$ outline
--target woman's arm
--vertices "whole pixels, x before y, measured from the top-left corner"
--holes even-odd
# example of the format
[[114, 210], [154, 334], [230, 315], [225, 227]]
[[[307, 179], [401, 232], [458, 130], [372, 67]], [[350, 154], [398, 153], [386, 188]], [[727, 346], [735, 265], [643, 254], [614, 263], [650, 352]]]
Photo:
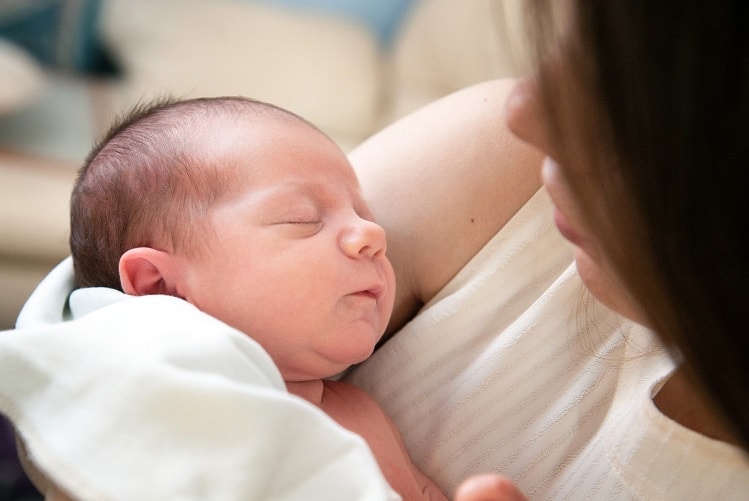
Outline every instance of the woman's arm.
[[506, 127], [504, 117], [504, 102], [513, 82], [506, 80], [478, 84], [445, 97], [404, 118], [372, 137], [351, 153], [350, 158], [358, 174], [366, 197], [379, 222], [388, 231], [388, 254], [396, 270], [397, 290], [395, 310], [387, 333], [392, 333], [403, 325], [450, 280], [523, 205], [541, 186], [539, 175], [541, 155], [515, 138]]

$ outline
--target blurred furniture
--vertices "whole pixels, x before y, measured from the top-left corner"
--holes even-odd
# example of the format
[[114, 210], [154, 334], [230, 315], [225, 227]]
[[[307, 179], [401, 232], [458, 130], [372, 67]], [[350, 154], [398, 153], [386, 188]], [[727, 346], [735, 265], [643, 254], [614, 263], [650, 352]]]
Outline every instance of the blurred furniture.
[[524, 65], [517, 49], [518, 30], [516, 0], [257, 0], [27, 0], [0, 4], [0, 329], [11, 328], [24, 301], [42, 277], [67, 254], [68, 198], [76, 171], [94, 142], [117, 115], [135, 102], [166, 93], [180, 97], [242, 94], [289, 108], [316, 124], [347, 150], [383, 126], [419, 106], [475, 82], [518, 74]]

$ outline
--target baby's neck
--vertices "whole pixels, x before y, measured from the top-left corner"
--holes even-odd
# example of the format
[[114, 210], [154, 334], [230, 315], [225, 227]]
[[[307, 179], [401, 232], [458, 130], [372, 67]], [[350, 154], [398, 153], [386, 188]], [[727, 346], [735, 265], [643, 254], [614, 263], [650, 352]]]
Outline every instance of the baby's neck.
[[288, 392], [302, 398], [317, 406], [321, 406], [324, 388], [323, 380], [319, 379], [314, 380], [304, 381], [285, 381]]

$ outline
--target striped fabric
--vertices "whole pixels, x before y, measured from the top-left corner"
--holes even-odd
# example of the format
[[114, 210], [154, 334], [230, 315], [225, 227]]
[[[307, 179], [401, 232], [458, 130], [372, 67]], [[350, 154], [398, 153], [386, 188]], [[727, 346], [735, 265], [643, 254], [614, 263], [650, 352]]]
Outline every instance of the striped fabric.
[[658, 412], [650, 398], [674, 366], [650, 332], [619, 317], [586, 293], [574, 266], [570, 248], [553, 227], [550, 202], [541, 190], [421, 312], [367, 361], [345, 377], [375, 395], [400, 429], [417, 464], [451, 496], [461, 480], [473, 473], [490, 471], [508, 473], [531, 499], [749, 499], [749, 463], [742, 452], [682, 428]]

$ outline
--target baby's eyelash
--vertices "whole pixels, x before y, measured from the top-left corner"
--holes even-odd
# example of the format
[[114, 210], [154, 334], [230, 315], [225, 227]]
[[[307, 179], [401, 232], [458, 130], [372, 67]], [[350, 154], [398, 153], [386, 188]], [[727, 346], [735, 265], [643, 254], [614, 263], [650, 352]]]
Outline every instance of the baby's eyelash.
[[319, 220], [313, 220], [305, 221], [301, 220], [299, 221], [287, 221], [286, 224], [301, 225], [302, 225], [312, 224], [310, 225], [319, 224], [322, 222]]

